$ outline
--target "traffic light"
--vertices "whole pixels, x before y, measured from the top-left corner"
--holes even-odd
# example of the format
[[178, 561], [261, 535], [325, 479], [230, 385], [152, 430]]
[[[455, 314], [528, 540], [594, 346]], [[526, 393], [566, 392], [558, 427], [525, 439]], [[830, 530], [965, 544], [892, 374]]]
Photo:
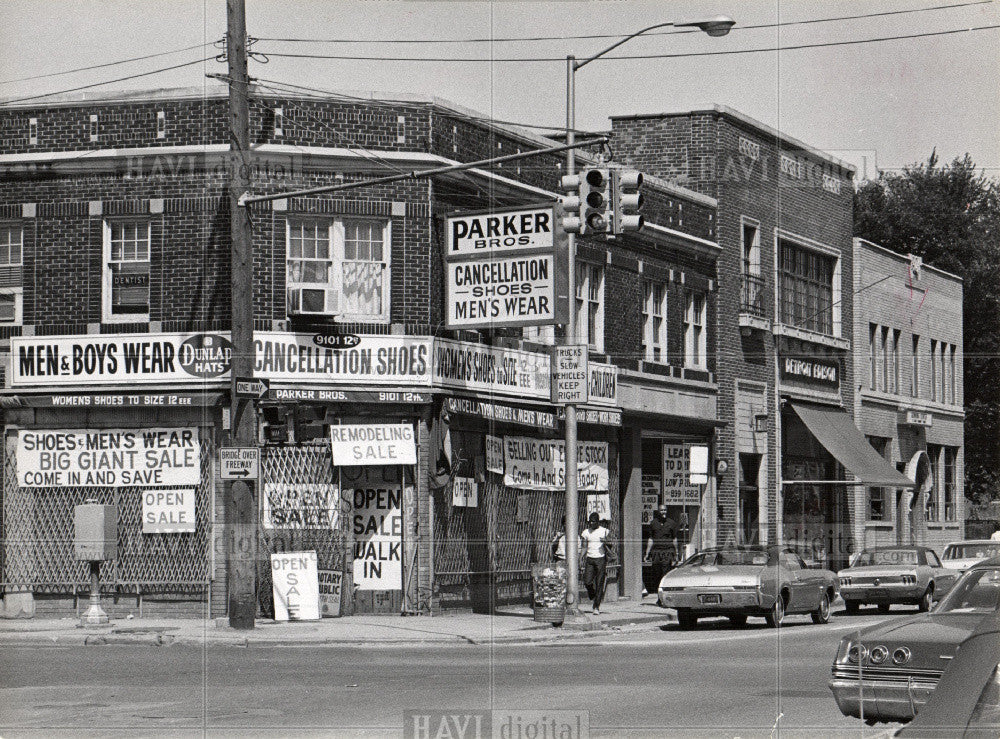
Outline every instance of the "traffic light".
[[612, 213], [611, 194], [611, 179], [609, 170], [605, 168], [591, 168], [583, 171], [580, 189], [583, 206], [583, 222], [581, 233], [596, 235], [609, 234], [610, 230]]
[[325, 419], [326, 415], [325, 407], [316, 405], [303, 404], [293, 407], [293, 420], [294, 440], [297, 445], [308, 441], [324, 437], [326, 433]]
[[282, 406], [269, 405], [261, 406], [261, 410], [263, 433], [263, 438], [266, 443], [286, 443], [288, 440], [288, 409]]
[[581, 178], [577, 175], [566, 175], [561, 178], [560, 186], [562, 190], [566, 192], [561, 201], [562, 205], [562, 214], [560, 220], [560, 225], [564, 233], [583, 233], [583, 227], [581, 217], [581, 201], [580, 194]]
[[616, 234], [638, 231], [644, 226], [643, 216], [637, 212], [642, 207], [644, 199], [640, 191], [644, 178], [640, 172], [625, 170], [611, 170], [612, 186], [613, 210], [611, 233]]

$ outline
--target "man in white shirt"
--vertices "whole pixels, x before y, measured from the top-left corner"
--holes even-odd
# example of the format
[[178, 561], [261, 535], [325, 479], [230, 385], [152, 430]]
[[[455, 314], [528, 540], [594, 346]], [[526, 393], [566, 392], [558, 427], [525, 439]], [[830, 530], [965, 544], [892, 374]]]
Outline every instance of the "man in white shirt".
[[592, 512], [588, 519], [588, 528], [580, 533], [581, 547], [585, 560], [584, 582], [588, 595], [592, 601], [594, 614], [599, 614], [606, 584], [606, 569], [608, 556], [612, 553], [612, 547], [609, 538], [610, 533], [608, 529], [600, 525], [600, 515], [596, 512]]

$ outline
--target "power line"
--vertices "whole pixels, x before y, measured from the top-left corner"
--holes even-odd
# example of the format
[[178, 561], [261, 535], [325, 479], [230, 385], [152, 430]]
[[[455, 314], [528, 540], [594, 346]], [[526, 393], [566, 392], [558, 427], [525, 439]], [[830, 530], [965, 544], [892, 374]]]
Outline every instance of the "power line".
[[[650, 59], [685, 58], [734, 55], [771, 52], [781, 52], [806, 49], [857, 45], [890, 41], [945, 36], [1000, 28], [1000, 24], [990, 25], [959, 29], [844, 41], [793, 45], [765, 48], [683, 53], [607, 56], [601, 57], [600, 61]], [[320, 59], [358, 61], [399, 62], [472, 63], [524, 63], [565, 62], [565, 57], [482, 58], [478, 57], [398, 57], [376, 56], [333, 55], [267, 52], [268, 57]]]
[[0, 105], [7, 105], [87, 89], [157, 74], [206, 62], [216, 57], [206, 57], [183, 63], [127, 76], [90, 84], [42, 94], [4, 100], [0, 101]]
[[[485, 37], [462, 39], [342, 39], [259, 37], [259, 41], [307, 43], [325, 43], [422, 44], [475, 43], [498, 43], [576, 40], [592, 40], [618, 38], [625, 34], [591, 34], [583, 35], [516, 37]], [[754, 30], [833, 22], [891, 16], [959, 8], [987, 4], [991, 4], [995, 0], [975, 0], [970, 2], [893, 11], [887, 11], [855, 15], [781, 22], [777, 23], [736, 26], [732, 30]], [[649, 36], [701, 33], [696, 28], [643, 34]]]
[[124, 59], [93, 65], [43, 74], [7, 80], [0, 80], [0, 84], [8, 84], [52, 77], [113, 66], [160, 57], [206, 47], [212, 45], [211, 43], [204, 43], [158, 53]]

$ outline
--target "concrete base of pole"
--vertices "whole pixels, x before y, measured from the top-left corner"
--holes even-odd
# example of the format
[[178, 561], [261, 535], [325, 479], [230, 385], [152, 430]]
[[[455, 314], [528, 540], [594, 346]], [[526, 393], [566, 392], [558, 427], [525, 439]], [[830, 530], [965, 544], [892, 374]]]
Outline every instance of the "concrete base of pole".
[[85, 626], [106, 625], [110, 622], [108, 615], [102, 608], [100, 604], [100, 596], [99, 571], [100, 563], [93, 560], [90, 564], [91, 573], [90, 604], [88, 609], [81, 617], [81, 625]]

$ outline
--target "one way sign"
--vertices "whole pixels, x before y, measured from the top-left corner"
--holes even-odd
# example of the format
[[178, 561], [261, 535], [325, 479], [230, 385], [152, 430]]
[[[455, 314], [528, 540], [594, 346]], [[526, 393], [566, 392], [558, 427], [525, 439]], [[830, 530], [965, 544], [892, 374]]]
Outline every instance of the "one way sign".
[[236, 394], [238, 397], [261, 398], [265, 396], [269, 389], [269, 383], [265, 380], [253, 378], [236, 378]]

